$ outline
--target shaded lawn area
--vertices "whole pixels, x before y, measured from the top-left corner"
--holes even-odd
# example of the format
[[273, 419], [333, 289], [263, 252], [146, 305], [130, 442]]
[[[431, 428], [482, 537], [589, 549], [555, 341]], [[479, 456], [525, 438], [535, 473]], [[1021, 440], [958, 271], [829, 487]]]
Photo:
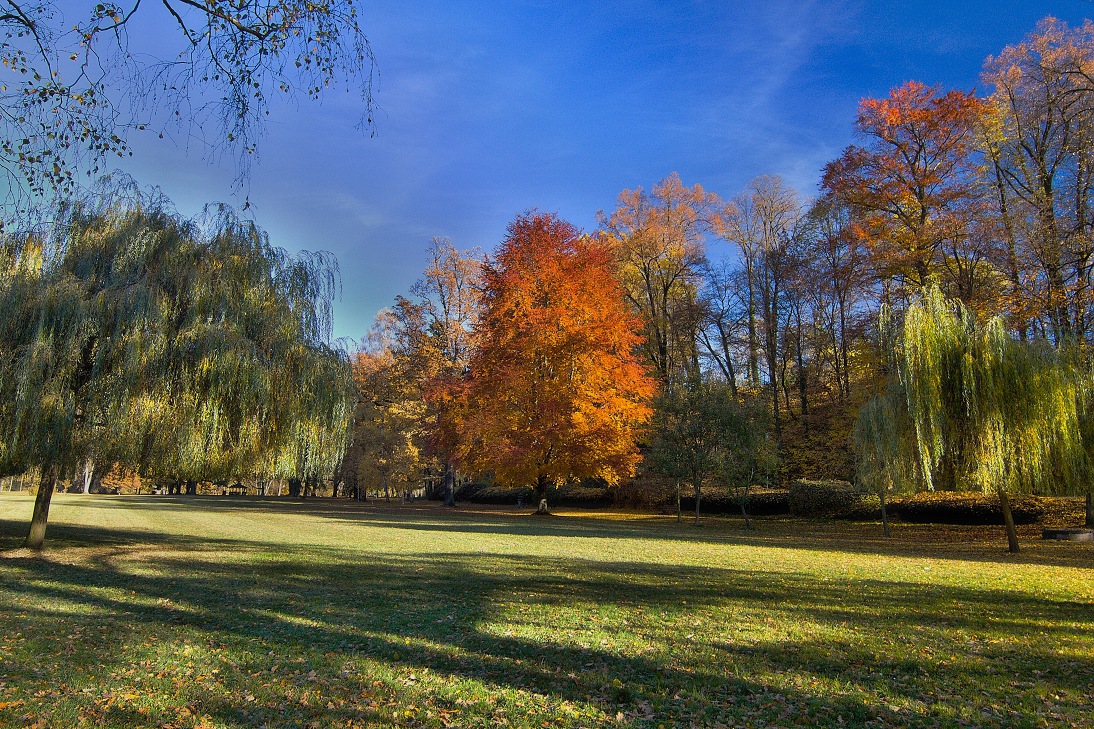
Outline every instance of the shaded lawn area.
[[1032, 527], [1023, 531], [1023, 554], [1007, 556], [1000, 528], [897, 525], [895, 540], [881, 540], [877, 525], [768, 518], [746, 533], [736, 519], [710, 519], [699, 530], [663, 517], [571, 511], [555, 519], [532, 518], [510, 509], [476, 510], [270, 499], [56, 495], [44, 554], [17, 549], [32, 508], [29, 496], [0, 494], [0, 726], [338, 727], [359, 726], [713, 727], [722, 726], [1094, 726], [1094, 545], [1037, 541]]

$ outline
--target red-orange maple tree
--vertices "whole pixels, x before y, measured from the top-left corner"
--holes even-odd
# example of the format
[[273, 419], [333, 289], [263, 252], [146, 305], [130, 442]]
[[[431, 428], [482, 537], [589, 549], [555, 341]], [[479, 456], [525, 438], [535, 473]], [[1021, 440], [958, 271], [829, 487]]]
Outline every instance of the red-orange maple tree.
[[884, 279], [900, 278], [918, 288], [937, 275], [964, 300], [973, 297], [977, 271], [968, 270], [983, 258], [970, 234], [980, 206], [972, 159], [977, 143], [977, 125], [985, 105], [971, 93], [941, 90], [912, 81], [892, 90], [888, 98], [862, 100], [855, 126], [864, 146], [852, 146], [825, 168], [823, 186], [858, 212], [857, 230], [867, 246], [878, 274]]
[[502, 484], [533, 484], [542, 501], [548, 486], [576, 478], [602, 478], [611, 485], [632, 474], [640, 458], [636, 445], [637, 429], [649, 420], [655, 383], [635, 354], [641, 322], [628, 312], [608, 247], [552, 214], [533, 213], [519, 216], [508, 228], [508, 236], [484, 273], [484, 309], [478, 328], [478, 342], [462, 394], [464, 403], [459, 454], [460, 466], [469, 473], [492, 472]]

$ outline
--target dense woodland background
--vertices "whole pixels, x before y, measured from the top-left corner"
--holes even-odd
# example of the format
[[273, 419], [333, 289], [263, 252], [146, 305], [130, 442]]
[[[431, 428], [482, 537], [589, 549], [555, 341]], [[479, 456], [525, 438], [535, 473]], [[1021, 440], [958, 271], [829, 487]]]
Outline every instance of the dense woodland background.
[[[759, 483], [783, 485], [800, 478], [856, 480], [853, 428], [862, 405], [886, 389], [895, 369], [891, 354], [910, 306], [931, 286], [985, 327], [996, 317], [1010, 339], [1085, 350], [1090, 341], [1094, 156], [1094, 24], [1075, 28], [1049, 18], [1024, 40], [987, 59], [977, 93], [907, 82], [882, 99], [863, 99], [855, 124], [858, 141], [825, 167], [820, 192], [810, 199], [775, 176], [761, 176], [728, 200], [672, 174], [651, 187], [621, 191], [614, 209], [599, 213], [600, 227], [583, 235], [610, 252], [626, 304], [640, 324], [642, 359], [663, 394], [714, 387], [742, 405], [765, 435], [748, 447], [766, 449], [750, 476]], [[430, 445], [443, 417], [428, 393], [437, 376], [465, 373], [494, 312], [482, 298], [484, 274], [497, 268], [497, 257], [434, 240], [431, 264], [412, 291], [379, 316], [354, 364], [362, 392], [350, 454], [342, 476], [372, 484], [405, 477], [439, 451]], [[990, 489], [959, 467], [946, 474], [941, 488]], [[656, 445], [655, 436], [639, 437], [645, 451]], [[670, 404], [663, 398], [655, 407], [662, 414]]]

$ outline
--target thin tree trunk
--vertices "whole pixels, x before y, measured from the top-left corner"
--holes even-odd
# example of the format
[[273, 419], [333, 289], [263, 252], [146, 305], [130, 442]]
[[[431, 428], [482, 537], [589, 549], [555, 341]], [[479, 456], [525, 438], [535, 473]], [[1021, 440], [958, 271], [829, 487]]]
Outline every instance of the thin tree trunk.
[[1085, 500], [1085, 527], [1094, 527], [1094, 494], [1087, 492]]
[[[681, 484], [678, 479], [676, 482], [676, 519], [678, 523], [682, 523], [681, 495]], [[1088, 502], [1089, 504], [1089, 497]]]
[[883, 527], [883, 536], [890, 539], [891, 535], [887, 515], [886, 490], [883, 486], [879, 491], [879, 495], [881, 507], [881, 511]]
[[85, 463], [84, 471], [83, 494], [90, 494], [90, 487], [93, 479], [94, 467], [94, 460], [88, 459]]
[[40, 472], [41, 476], [32, 514], [32, 518], [29, 531], [24, 541], [24, 547], [35, 550], [39, 550], [43, 547], [48, 519], [48, 514], [57, 474], [56, 468], [49, 468], [43, 467]]
[[802, 304], [798, 303], [795, 314], [796, 320], [795, 352], [798, 371], [798, 392], [801, 410], [803, 435], [808, 435], [808, 420], [809, 410], [807, 390], [808, 386], [806, 366], [804, 362], [803, 327], [801, 308]]
[[1019, 553], [1019, 546], [1016, 530], [1011, 509], [1009, 498], [1004, 490], [999, 489], [998, 492], [1006, 530], [1008, 543], [1008, 551], [1011, 553]]
[[750, 485], [746, 485], [742, 496], [739, 503], [746, 529], [752, 529], [750, 518], [747, 508], [750, 490]]
[[695, 500], [695, 526], [699, 526], [700, 522], [700, 511], [701, 489], [701, 479], [696, 476], [693, 480], [693, 485]]
[[756, 306], [754, 284], [754, 265], [749, 259], [746, 263], [746, 270], [748, 294], [748, 335], [749, 357], [748, 365], [751, 384], [756, 388], [759, 384], [759, 347]]

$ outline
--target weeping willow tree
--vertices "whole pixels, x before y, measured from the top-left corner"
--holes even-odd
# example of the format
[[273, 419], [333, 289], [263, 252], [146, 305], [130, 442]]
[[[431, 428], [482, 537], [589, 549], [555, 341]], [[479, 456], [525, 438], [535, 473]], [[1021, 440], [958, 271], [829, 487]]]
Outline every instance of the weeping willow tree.
[[906, 401], [896, 382], [890, 382], [883, 394], [872, 398], [861, 408], [853, 432], [854, 445], [857, 456], [856, 467], [858, 482], [872, 488], [879, 495], [884, 535], [890, 537], [887, 509], [887, 495], [905, 493], [914, 489], [917, 465], [913, 432], [908, 416]]
[[37, 549], [43, 544], [51, 494], [58, 476], [87, 461], [120, 464], [139, 473], [177, 480], [235, 478], [257, 471], [276, 477], [317, 478], [334, 470], [344, 448], [353, 395], [346, 354], [331, 344], [330, 304], [336, 284], [336, 263], [326, 254], [291, 255], [273, 246], [259, 228], [218, 207], [196, 222], [181, 219], [163, 198], [144, 196], [126, 187], [65, 207], [48, 235], [6, 238], [0, 265], [0, 468], [38, 467], [41, 477], [26, 546]]
[[981, 326], [961, 303], [946, 299], [936, 287], [928, 287], [906, 313], [903, 327], [890, 355], [894, 373], [887, 390], [862, 408], [856, 430], [856, 448], [865, 480], [928, 490], [971, 486], [999, 497], [1006, 524], [1010, 551], [1019, 551], [1008, 496], [1016, 493], [1075, 494], [1087, 491], [1087, 459], [1081, 417], [1085, 381], [1073, 360], [1045, 342], [1022, 343], [1011, 337], [998, 317]]

